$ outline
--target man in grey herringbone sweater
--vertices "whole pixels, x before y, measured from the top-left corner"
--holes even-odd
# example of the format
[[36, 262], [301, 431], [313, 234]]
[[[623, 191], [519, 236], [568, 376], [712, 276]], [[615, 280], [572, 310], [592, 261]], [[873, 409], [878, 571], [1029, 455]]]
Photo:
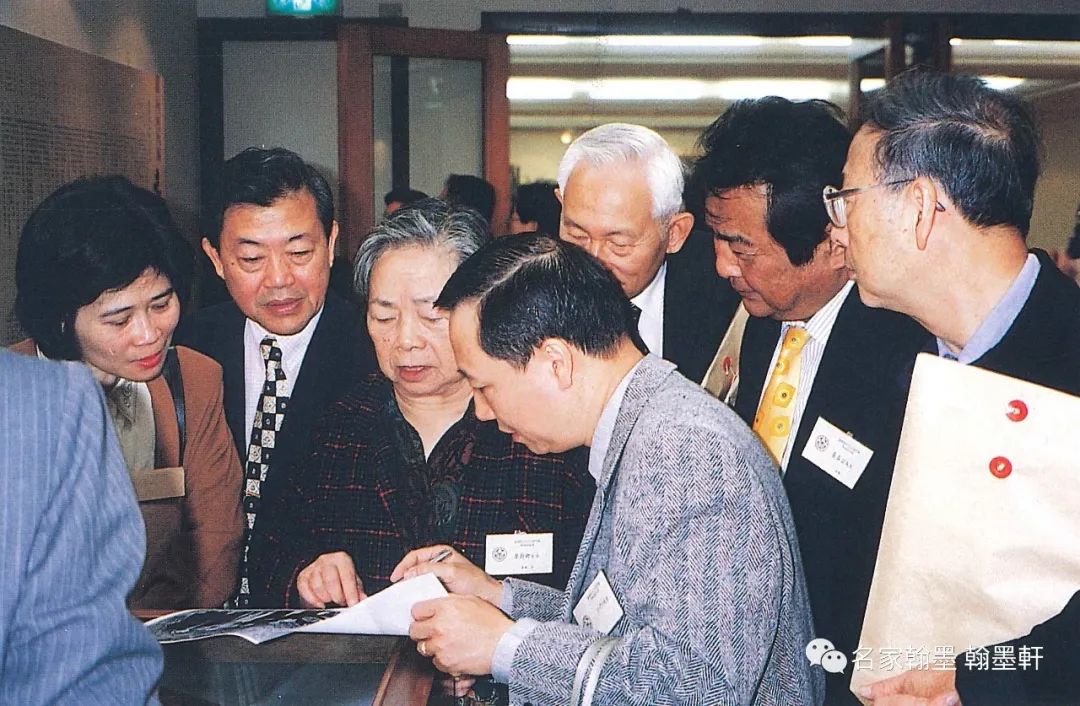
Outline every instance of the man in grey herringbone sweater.
[[416, 549], [401, 562], [394, 578], [430, 571], [440, 577], [453, 596], [416, 605], [411, 633], [421, 654], [433, 656], [436, 667], [453, 674], [490, 674], [508, 684], [512, 704], [817, 704], [822, 698], [821, 674], [812, 670], [803, 652], [813, 633], [793, 524], [776, 469], [749, 429], [733, 413], [677, 373], [672, 364], [637, 350], [629, 337], [631, 315], [615, 280], [585, 251], [538, 235], [497, 242], [468, 259], [448, 282], [438, 304], [450, 310], [450, 332], [458, 364], [473, 384], [477, 416], [494, 419], [533, 451], [550, 452], [587, 444], [597, 488], [585, 535], [565, 592], [521, 580], [494, 581], [455, 552], [444, 562], [431, 561], [439, 548]]

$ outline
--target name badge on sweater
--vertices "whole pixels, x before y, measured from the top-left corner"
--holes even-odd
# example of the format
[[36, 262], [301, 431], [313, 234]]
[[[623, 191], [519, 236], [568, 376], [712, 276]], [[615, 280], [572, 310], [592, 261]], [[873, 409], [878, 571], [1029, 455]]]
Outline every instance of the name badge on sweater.
[[605, 573], [601, 569], [584, 593], [573, 610], [573, 615], [578, 624], [584, 627], [590, 627], [606, 635], [610, 632], [622, 617], [624, 612], [610, 585]]
[[172, 498], [185, 496], [185, 471], [183, 467], [169, 467], [165, 468], [145, 469], [137, 471], [129, 471], [138, 502]]
[[535, 574], [548, 574], [552, 572], [553, 562], [553, 533], [530, 533], [519, 532], [510, 534], [490, 534], [486, 536], [485, 572], [491, 575], [509, 576]]
[[850, 489], [853, 489], [863, 473], [873, 454], [873, 450], [864, 445], [823, 418], [819, 417], [802, 452], [802, 457], [812, 462], [824, 472]]

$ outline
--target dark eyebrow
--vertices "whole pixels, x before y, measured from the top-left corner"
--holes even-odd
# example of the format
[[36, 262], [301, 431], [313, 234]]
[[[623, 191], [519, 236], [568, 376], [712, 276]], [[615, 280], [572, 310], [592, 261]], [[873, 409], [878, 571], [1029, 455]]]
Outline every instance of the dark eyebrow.
[[[104, 311], [99, 316], [99, 318], [106, 318], [132, 310], [134, 306], [124, 306]], [[151, 297], [151, 302], [156, 302], [172, 295], [175, 291], [173, 287], [169, 287], [160, 293]], [[115, 292], [120, 290], [111, 290]]]
[[753, 242], [740, 235], [723, 233], [719, 232], [714, 232], [714, 239], [726, 242], [730, 244], [745, 244], [743, 245], [753, 246]]
[[126, 306], [124, 307], [120, 307], [102, 312], [98, 318], [106, 318], [132, 310], [135, 307], [131, 306]]
[[[250, 245], [254, 246], [265, 247], [264, 243], [249, 237], [240, 236], [237, 241], [237, 246]], [[314, 239], [312, 235], [308, 233], [296, 233], [288, 238], [286, 242], [288, 244], [294, 243], [295, 241], [307, 238], [308, 239]]]

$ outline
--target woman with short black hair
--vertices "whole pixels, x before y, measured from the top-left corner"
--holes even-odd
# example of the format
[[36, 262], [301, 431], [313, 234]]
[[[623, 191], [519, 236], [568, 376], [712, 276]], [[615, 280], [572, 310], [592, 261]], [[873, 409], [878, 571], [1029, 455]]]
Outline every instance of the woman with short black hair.
[[148, 550], [141, 575], [128, 601], [132, 607], [153, 608], [219, 607], [234, 592], [242, 527], [240, 504], [242, 470], [222, 410], [221, 367], [191, 349], [169, 347], [184, 303], [188, 299], [194, 264], [192, 248], [174, 225], [163, 199], [120, 176], [84, 178], [61, 187], [39, 205], [22, 229], [16, 263], [16, 316], [30, 338], [13, 347], [24, 354], [84, 362], [102, 385], [146, 525]]

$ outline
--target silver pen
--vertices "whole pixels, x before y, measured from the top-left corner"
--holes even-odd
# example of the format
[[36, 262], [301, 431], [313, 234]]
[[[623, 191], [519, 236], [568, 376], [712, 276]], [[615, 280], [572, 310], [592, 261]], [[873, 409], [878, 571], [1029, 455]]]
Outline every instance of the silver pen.
[[453, 554], [453, 550], [449, 548], [444, 548], [438, 552], [433, 556], [429, 560], [429, 562], [434, 563], [442, 562]]

